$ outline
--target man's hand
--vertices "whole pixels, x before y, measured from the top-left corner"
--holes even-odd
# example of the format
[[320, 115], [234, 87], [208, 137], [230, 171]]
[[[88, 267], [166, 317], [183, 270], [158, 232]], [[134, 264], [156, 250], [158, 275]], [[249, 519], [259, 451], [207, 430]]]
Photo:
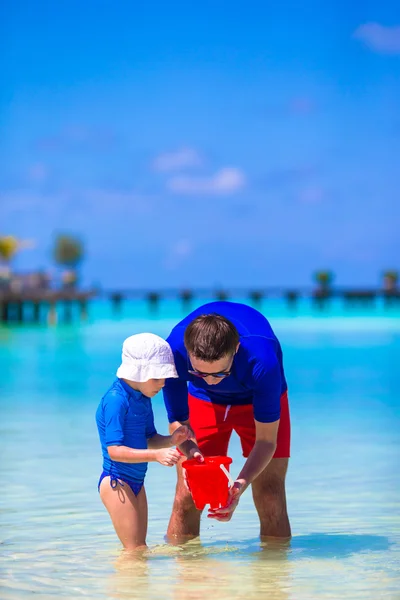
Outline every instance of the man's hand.
[[184, 425], [183, 425], [179, 427], [172, 433], [171, 438], [171, 445], [174, 446], [179, 446], [185, 442], [186, 441], [192, 439], [193, 435], [192, 431], [191, 430], [188, 426]]
[[189, 450], [188, 457], [190, 459], [195, 459], [199, 462], [204, 462], [204, 457], [197, 446], [195, 446]]
[[179, 444], [179, 450], [184, 454], [187, 459], [195, 459], [200, 462], [204, 462], [204, 457], [197, 445], [194, 432], [190, 426], [189, 422], [185, 422], [187, 423], [173, 430], [175, 432], [183, 428], [187, 428], [189, 432], [189, 437]]
[[211, 509], [210, 507], [207, 517], [215, 519], [219, 521], [226, 522], [230, 521], [237, 506], [239, 502], [240, 497], [243, 492], [245, 488], [244, 482], [239, 481], [235, 481], [234, 485], [230, 488], [227, 502], [225, 506], [217, 509]]
[[[185, 439], [179, 444], [179, 449], [182, 453], [186, 459], [194, 459], [200, 462], [204, 462], [204, 457], [197, 445], [194, 433], [190, 425], [189, 421], [187, 421], [182, 424], [176, 421], [170, 424], [171, 439], [173, 437], [174, 433], [184, 428], [189, 430], [189, 436]], [[186, 469], [182, 468], [182, 476], [184, 485], [186, 489], [190, 492], [190, 491], [187, 479], [187, 474]]]

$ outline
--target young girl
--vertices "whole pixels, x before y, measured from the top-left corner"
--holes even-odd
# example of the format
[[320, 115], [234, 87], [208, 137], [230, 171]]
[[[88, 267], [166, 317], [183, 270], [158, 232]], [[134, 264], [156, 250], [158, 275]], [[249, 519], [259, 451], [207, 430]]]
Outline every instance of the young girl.
[[103, 455], [103, 469], [98, 486], [101, 498], [109, 513], [116, 532], [125, 549], [134, 549], [146, 546], [148, 510], [144, 482], [148, 462], [156, 462], [170, 467], [176, 464], [180, 456], [174, 446], [178, 446], [191, 438], [190, 431], [187, 426], [180, 426], [171, 436], [163, 436], [157, 433], [154, 424], [154, 418], [150, 399], [158, 393], [164, 385], [166, 378], [178, 377], [171, 348], [167, 342], [153, 334], [146, 333], [131, 336], [123, 342], [122, 363], [117, 372], [117, 378], [101, 401], [96, 413], [96, 418]]

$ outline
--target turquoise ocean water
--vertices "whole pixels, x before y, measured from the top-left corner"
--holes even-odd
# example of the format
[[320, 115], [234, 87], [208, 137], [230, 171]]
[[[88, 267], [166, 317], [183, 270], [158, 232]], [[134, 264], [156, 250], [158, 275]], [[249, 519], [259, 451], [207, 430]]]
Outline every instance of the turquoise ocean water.
[[[320, 313], [305, 301], [291, 312], [280, 302], [266, 301], [259, 307], [271, 322], [282, 343], [291, 404], [292, 426], [292, 454], [287, 484], [293, 539], [289, 545], [261, 545], [258, 539], [258, 522], [248, 489], [230, 524], [202, 521], [201, 538], [184, 546], [170, 547], [164, 541], [175, 486], [175, 470], [151, 464], [146, 482], [150, 513], [147, 556], [138, 562], [124, 555], [96, 490], [101, 467], [101, 457], [94, 417], [98, 401], [111, 382], [119, 362], [123, 338], [136, 332], [151, 331], [164, 336], [185, 313], [178, 302], [164, 301], [157, 312], [150, 312], [145, 303], [127, 303], [120, 317], [114, 318], [108, 304], [99, 302], [91, 307], [89, 320], [86, 324], [0, 328], [0, 421], [1, 443], [0, 480], [0, 599], [20, 600], [27, 598], [148, 599], [198, 600], [211, 595], [215, 600], [237, 598], [282, 600], [329, 599], [399, 599], [400, 531], [400, 310], [392, 308], [347, 309], [338, 302]], [[153, 400], [158, 431], [167, 433], [167, 424], [161, 395]], [[232, 438], [230, 450], [235, 475], [243, 463], [237, 438]]]

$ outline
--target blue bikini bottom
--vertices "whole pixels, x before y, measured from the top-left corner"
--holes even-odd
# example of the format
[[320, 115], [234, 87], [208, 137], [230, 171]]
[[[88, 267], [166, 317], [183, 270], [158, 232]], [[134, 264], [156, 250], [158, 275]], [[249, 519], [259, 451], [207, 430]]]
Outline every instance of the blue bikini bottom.
[[98, 484], [98, 490], [100, 490], [100, 485], [102, 481], [105, 477], [110, 477], [110, 485], [114, 490], [118, 484], [123, 487], [125, 482], [131, 489], [137, 497], [143, 486], [144, 482], [140, 482], [134, 481], [129, 478], [125, 476], [119, 476], [117, 477], [106, 471], [103, 471], [100, 477]]

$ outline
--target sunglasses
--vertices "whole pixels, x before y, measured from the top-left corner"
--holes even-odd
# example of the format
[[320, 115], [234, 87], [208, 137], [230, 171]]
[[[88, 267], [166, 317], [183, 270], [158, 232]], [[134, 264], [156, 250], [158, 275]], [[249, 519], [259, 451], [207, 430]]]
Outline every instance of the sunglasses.
[[187, 359], [188, 365], [188, 369], [188, 373], [194, 376], [199, 378], [214, 377], [220, 379], [226, 378], [227, 377], [231, 374], [233, 365], [233, 361], [234, 357], [233, 356], [231, 366], [229, 370], [219, 372], [209, 373], [199, 371], [192, 369], [194, 368], [189, 368], [189, 366], [191, 367], [190, 363], [189, 362], [189, 358]]

